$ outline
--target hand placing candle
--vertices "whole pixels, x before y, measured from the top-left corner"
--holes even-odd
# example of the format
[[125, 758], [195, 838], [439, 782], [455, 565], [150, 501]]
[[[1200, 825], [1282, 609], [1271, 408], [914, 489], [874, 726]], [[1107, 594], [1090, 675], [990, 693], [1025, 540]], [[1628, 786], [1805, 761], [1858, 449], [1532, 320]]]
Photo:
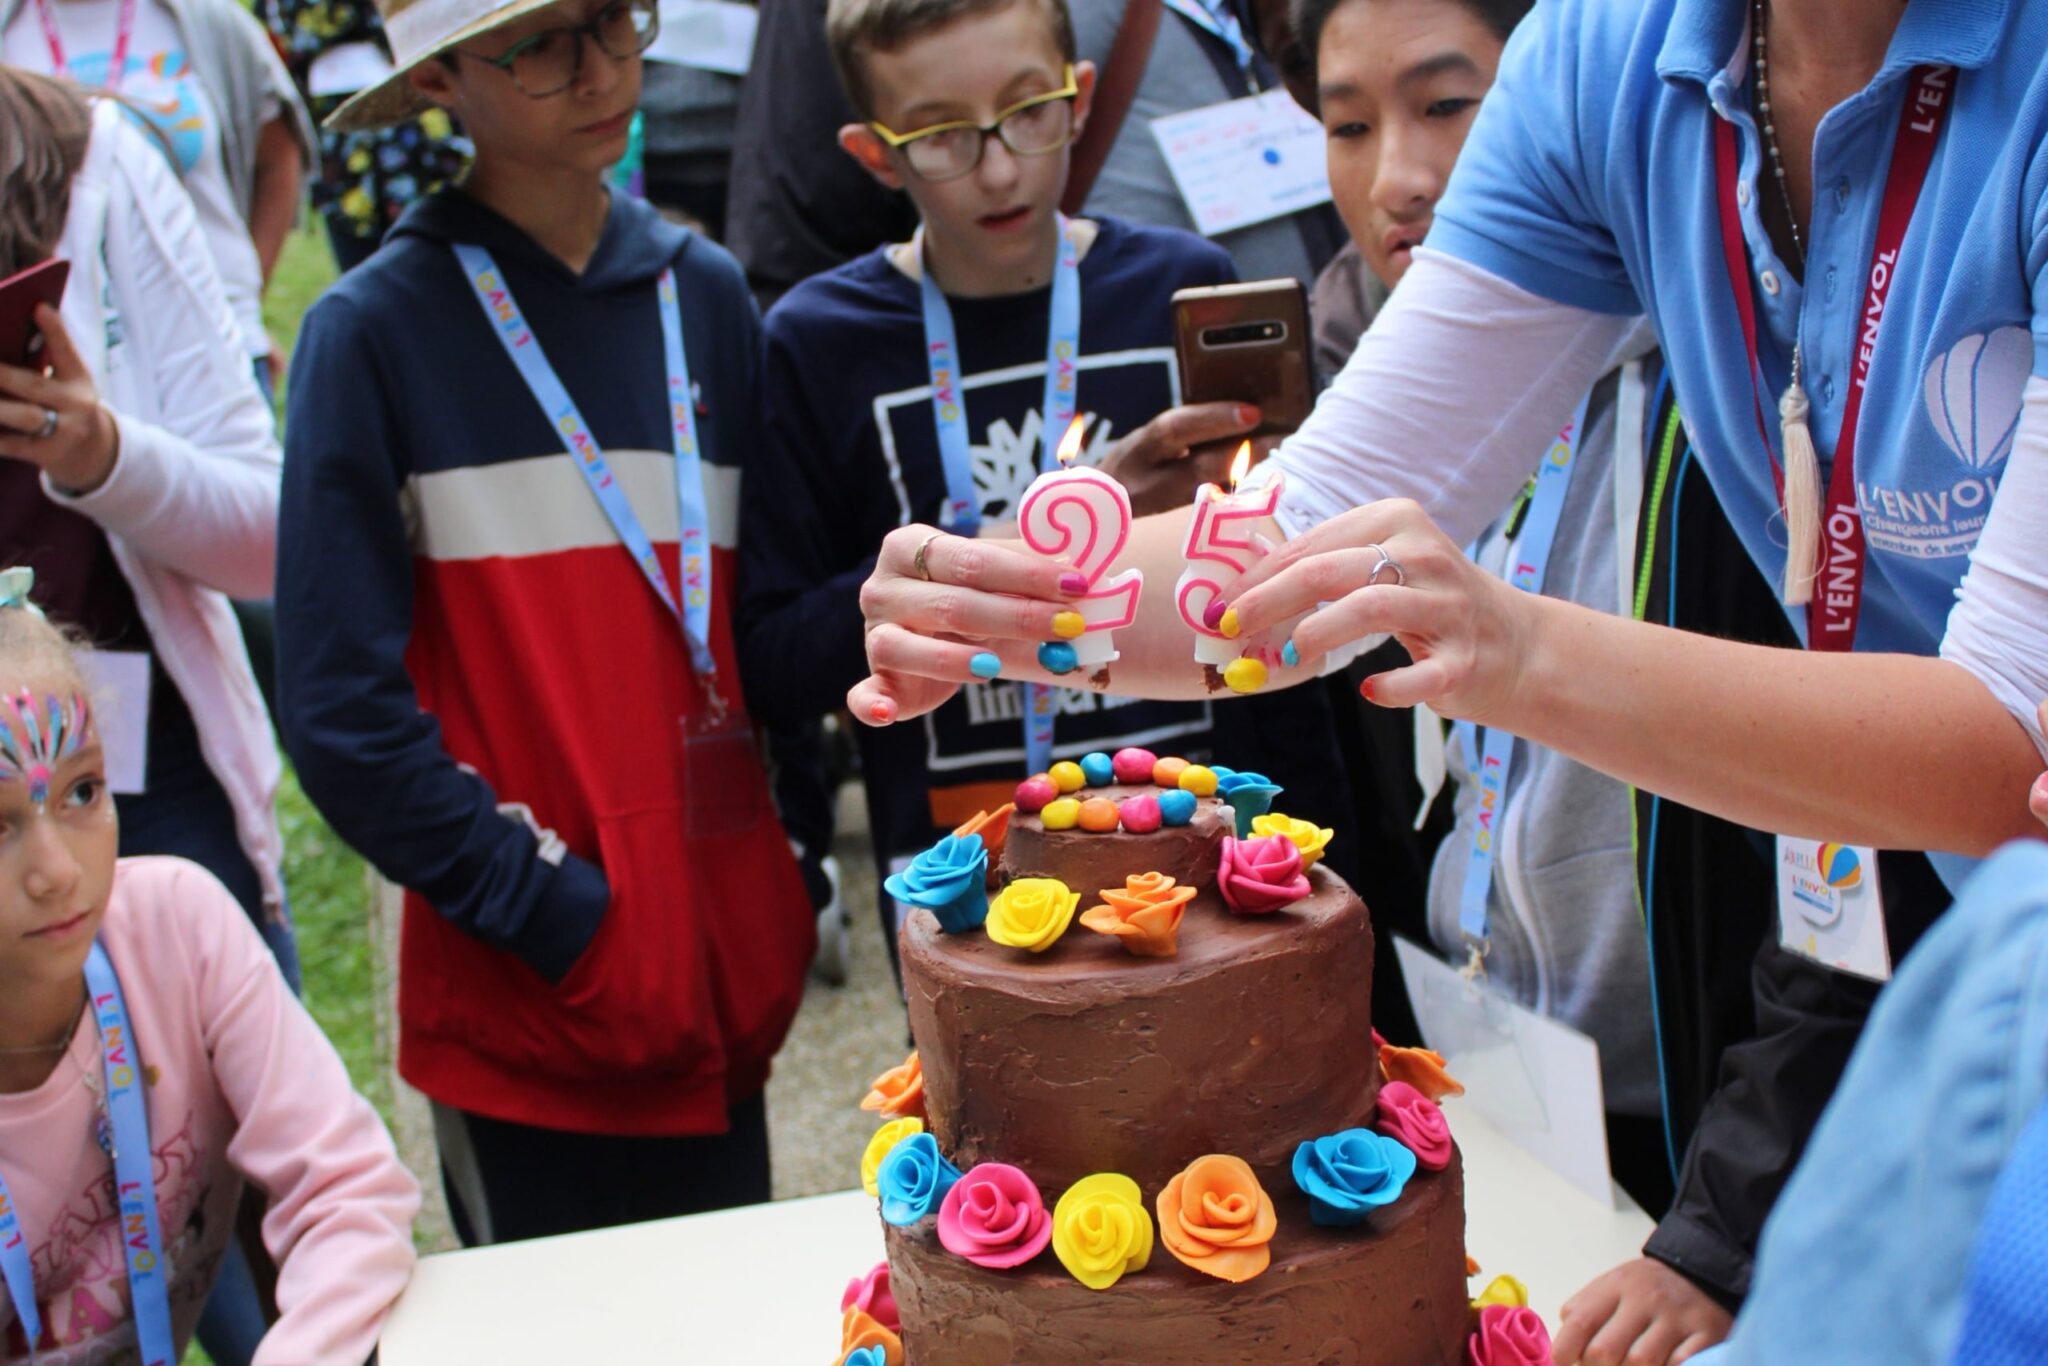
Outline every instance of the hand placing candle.
[[1272, 548], [1253, 529], [1274, 512], [1285, 481], [1277, 476], [1258, 490], [1240, 493], [1236, 488], [1249, 469], [1251, 449], [1248, 441], [1240, 449], [1230, 469], [1231, 492], [1208, 483], [1199, 488], [1182, 555], [1188, 566], [1176, 584], [1176, 607], [1181, 618], [1195, 634], [1194, 658], [1201, 664], [1223, 670], [1226, 681], [1238, 692], [1256, 691], [1264, 682], [1263, 650], [1237, 638], [1220, 597], [1222, 584], [1247, 571]]
[[1077, 417], [1061, 440], [1057, 452], [1061, 468], [1041, 474], [1028, 488], [1019, 506], [1019, 531], [1028, 547], [1039, 555], [1070, 565], [1088, 581], [1088, 591], [1075, 605], [1082, 627], [1071, 643], [1077, 665], [1105, 664], [1117, 659], [1113, 631], [1134, 623], [1144, 574], [1135, 568], [1113, 576], [1107, 574], [1129, 539], [1133, 515], [1125, 488], [1100, 470], [1073, 466], [1086, 425]]

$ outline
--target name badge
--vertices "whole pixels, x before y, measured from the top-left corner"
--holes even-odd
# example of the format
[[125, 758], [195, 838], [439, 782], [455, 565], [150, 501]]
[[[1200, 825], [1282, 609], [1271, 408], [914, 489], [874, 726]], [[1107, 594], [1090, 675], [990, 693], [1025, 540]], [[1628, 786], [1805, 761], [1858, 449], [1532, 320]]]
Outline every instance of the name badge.
[[1168, 168], [1199, 232], [1211, 236], [1326, 203], [1331, 199], [1322, 126], [1297, 106], [1283, 88], [1150, 120], [1150, 128], [1163, 152]]
[[102, 747], [110, 791], [117, 795], [139, 795], [147, 790], [146, 764], [151, 696], [151, 656], [141, 652], [91, 651], [79, 657], [92, 698], [94, 719]]
[[1830, 968], [1878, 981], [1889, 980], [1891, 967], [1875, 849], [1867, 847], [1779, 836], [1775, 839], [1780, 947]]

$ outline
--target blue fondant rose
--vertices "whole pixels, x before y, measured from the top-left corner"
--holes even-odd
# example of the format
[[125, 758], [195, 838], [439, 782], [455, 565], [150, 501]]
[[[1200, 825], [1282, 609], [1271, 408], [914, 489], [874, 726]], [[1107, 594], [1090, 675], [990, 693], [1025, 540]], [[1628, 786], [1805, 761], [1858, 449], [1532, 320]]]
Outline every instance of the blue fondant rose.
[[1417, 1167], [1416, 1155], [1401, 1143], [1360, 1127], [1299, 1144], [1291, 1166], [1296, 1184], [1310, 1198], [1312, 1222], [1324, 1226], [1347, 1226], [1362, 1223], [1374, 1209], [1396, 1201]]
[[930, 849], [919, 854], [906, 869], [885, 879], [885, 890], [898, 900], [933, 911], [945, 933], [960, 933], [978, 928], [986, 921], [988, 854], [980, 834], [946, 836]]
[[1274, 799], [1283, 789], [1263, 775], [1251, 772], [1218, 770], [1218, 797], [1232, 807], [1236, 815], [1237, 839], [1249, 839], [1253, 834], [1251, 823], [1255, 818], [1269, 813]]
[[877, 1345], [869, 1345], [855, 1350], [844, 1359], [843, 1366], [887, 1366], [887, 1356], [885, 1347]]
[[929, 1133], [920, 1132], [900, 1140], [884, 1158], [878, 1174], [882, 1217], [892, 1225], [909, 1226], [936, 1212], [948, 1191], [961, 1177], [961, 1172], [940, 1154], [935, 1138]]

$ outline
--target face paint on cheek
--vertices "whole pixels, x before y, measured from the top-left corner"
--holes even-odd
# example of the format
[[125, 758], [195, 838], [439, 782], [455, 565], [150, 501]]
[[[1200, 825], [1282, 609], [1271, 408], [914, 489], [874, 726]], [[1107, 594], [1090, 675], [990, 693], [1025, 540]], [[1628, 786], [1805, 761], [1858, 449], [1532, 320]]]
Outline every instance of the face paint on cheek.
[[25, 690], [0, 704], [0, 781], [26, 782], [31, 803], [41, 810], [48, 800], [52, 769], [84, 747], [92, 729], [90, 704], [81, 693], [65, 699], [47, 695], [39, 711], [35, 697]]

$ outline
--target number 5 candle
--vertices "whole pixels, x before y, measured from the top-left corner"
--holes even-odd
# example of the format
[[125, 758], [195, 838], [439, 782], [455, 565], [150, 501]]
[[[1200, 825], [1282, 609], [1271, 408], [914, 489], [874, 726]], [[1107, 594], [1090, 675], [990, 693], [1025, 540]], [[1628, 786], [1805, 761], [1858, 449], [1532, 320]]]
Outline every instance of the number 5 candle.
[[1132, 517], [1128, 494], [1118, 482], [1096, 469], [1071, 465], [1080, 448], [1085, 423], [1077, 417], [1063, 437], [1056, 452], [1061, 468], [1043, 473], [1029, 486], [1019, 505], [1019, 530], [1028, 547], [1039, 555], [1069, 564], [1088, 581], [1089, 588], [1075, 606], [1084, 624], [1081, 634], [1071, 642], [1076, 665], [1106, 664], [1117, 659], [1113, 631], [1133, 624], [1143, 583], [1142, 571], [1133, 569], [1105, 578], [1129, 539]]
[[1245, 653], [1242, 643], [1226, 637], [1217, 627], [1215, 610], [1224, 584], [1249, 570], [1270, 549], [1262, 538], [1255, 538], [1256, 525], [1275, 511], [1284, 480], [1277, 476], [1258, 490], [1240, 493], [1236, 489], [1250, 465], [1250, 442], [1242, 445], [1230, 468], [1231, 493], [1207, 483], [1198, 490], [1183, 554], [1187, 567], [1176, 584], [1176, 605], [1179, 615], [1195, 635], [1194, 659], [1207, 666], [1224, 668]]

